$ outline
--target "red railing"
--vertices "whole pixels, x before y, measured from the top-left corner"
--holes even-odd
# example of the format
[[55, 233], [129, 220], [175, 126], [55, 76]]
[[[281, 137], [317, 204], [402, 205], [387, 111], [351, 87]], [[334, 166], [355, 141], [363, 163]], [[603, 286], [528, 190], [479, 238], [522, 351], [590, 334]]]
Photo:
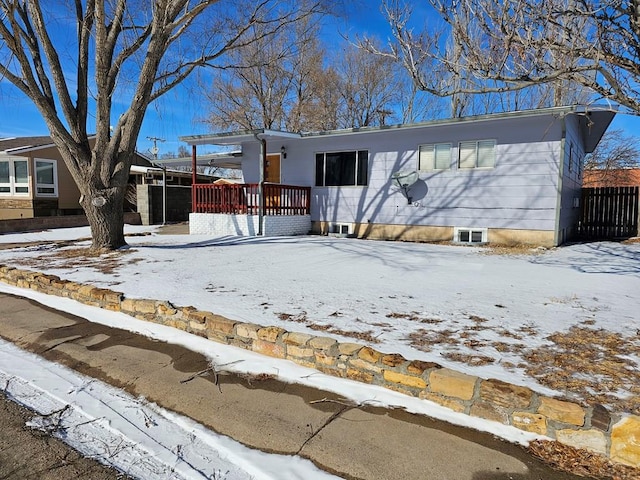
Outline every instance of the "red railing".
[[[259, 215], [259, 193], [258, 184], [194, 184], [193, 189], [194, 208], [193, 213], [213, 213], [236, 214]], [[276, 184], [264, 184], [263, 192], [264, 202], [264, 215], [308, 215], [310, 210], [310, 187], [306, 187]]]

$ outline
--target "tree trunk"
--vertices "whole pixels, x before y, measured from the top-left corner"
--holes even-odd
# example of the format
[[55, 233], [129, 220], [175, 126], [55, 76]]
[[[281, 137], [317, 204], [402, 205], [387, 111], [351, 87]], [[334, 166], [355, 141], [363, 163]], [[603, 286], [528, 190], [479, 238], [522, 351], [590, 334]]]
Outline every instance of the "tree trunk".
[[82, 195], [80, 203], [84, 210], [91, 228], [92, 238], [92, 250], [114, 250], [127, 245], [124, 236], [124, 218], [123, 207], [125, 188], [116, 187], [102, 190], [92, 188], [89, 192]]

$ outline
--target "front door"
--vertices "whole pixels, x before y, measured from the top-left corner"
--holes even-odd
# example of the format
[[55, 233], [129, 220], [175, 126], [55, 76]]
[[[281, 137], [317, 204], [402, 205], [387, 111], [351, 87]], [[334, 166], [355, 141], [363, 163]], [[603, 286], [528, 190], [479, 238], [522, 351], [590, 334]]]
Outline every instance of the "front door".
[[281, 154], [269, 154], [266, 156], [265, 173], [265, 182], [270, 183], [280, 183], [281, 179], [281, 173], [280, 175], [281, 165]]
[[[281, 170], [281, 154], [268, 154], [266, 158], [265, 171], [265, 182], [268, 184], [279, 184], [281, 180], [280, 170]], [[276, 185], [265, 185], [264, 197], [267, 210], [267, 214], [277, 214], [277, 211], [280, 206], [280, 187]]]

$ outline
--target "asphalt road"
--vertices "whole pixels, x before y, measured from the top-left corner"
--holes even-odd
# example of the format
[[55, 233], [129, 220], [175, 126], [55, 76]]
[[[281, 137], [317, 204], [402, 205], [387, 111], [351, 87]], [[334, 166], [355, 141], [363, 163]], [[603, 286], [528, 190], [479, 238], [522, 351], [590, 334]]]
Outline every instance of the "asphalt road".
[[0, 391], [0, 479], [7, 480], [48, 480], [71, 479], [104, 480], [126, 479], [128, 477], [91, 459], [84, 457], [61, 441], [46, 434], [26, 427], [25, 423], [34, 416], [33, 412], [8, 399]]
[[[194, 375], [209, 367], [207, 358], [183, 347], [153, 340], [127, 331], [111, 328], [41, 306], [33, 301], [0, 293], [0, 336], [20, 347], [154, 402], [163, 407], [190, 417], [217, 432], [231, 437], [251, 447], [270, 452], [299, 455], [310, 459], [320, 467], [347, 479], [395, 480], [585, 480], [581, 477], [555, 471], [520, 448], [484, 434], [399, 410], [350, 406], [334, 394], [298, 385], [286, 384], [272, 378], [246, 378], [230, 375], [219, 375], [217, 385], [212, 378]], [[35, 454], [44, 449], [36, 442], [51, 441], [23, 431], [26, 436], [18, 441], [8, 423], [1, 419], [2, 439], [1, 472], [18, 472], [17, 476], [0, 478], [116, 478], [78, 464], [79, 474], [61, 474], [58, 466], [69, 453], [54, 456], [52, 462], [38, 467]], [[20, 475], [21, 457], [36, 465], [36, 472], [52, 473], [52, 477]], [[34, 442], [30, 455], [22, 455], [22, 444]]]

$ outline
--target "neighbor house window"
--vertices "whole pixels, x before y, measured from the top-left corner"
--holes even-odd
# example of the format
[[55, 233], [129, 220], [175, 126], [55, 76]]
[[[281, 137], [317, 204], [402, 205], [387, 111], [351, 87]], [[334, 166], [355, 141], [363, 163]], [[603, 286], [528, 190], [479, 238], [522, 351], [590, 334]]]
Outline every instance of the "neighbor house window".
[[451, 167], [451, 143], [440, 143], [438, 144], [432, 144], [420, 145], [419, 150], [419, 171], [441, 170], [448, 169]]
[[18, 194], [29, 194], [29, 188], [28, 165], [28, 160], [0, 160], [0, 194], [7, 194], [11, 195]]
[[364, 150], [358, 151], [330, 152], [316, 153], [316, 186], [366, 186], [368, 182], [368, 151]]
[[36, 191], [39, 196], [53, 196], [57, 195], [56, 162], [48, 160], [37, 159], [35, 162], [36, 168]]
[[495, 140], [482, 140], [480, 141], [475, 141], [461, 142], [459, 145], [459, 168], [483, 168], [494, 167], [495, 163]]

